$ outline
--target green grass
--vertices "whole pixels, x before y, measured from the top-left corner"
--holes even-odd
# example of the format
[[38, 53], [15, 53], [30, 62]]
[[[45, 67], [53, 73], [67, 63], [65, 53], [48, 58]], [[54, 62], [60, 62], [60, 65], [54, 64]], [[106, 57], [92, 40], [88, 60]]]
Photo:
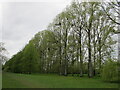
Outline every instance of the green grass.
[[100, 78], [100, 77], [89, 78], [87, 77], [78, 77], [66, 76], [68, 77], [62, 76], [51, 74], [33, 74], [29, 75], [27, 74], [23, 74], [7, 73], [3, 73], [2, 82], [3, 89], [4, 88], [117, 88], [118, 86], [118, 84], [116, 83], [111, 83], [103, 82]]
[[0, 70], [0, 90], [2, 87], [2, 74]]

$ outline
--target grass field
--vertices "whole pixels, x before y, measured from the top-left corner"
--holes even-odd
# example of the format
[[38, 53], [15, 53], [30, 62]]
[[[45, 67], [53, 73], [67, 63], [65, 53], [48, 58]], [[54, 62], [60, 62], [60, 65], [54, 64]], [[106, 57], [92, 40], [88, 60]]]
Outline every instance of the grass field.
[[29, 75], [27, 74], [23, 74], [7, 73], [3, 73], [2, 82], [2, 87], [5, 88], [117, 88], [118, 86], [118, 84], [116, 83], [111, 83], [103, 82], [100, 78], [100, 77], [89, 78], [87, 77], [78, 77], [66, 76], [68, 77], [62, 76], [51, 74], [33, 74]]

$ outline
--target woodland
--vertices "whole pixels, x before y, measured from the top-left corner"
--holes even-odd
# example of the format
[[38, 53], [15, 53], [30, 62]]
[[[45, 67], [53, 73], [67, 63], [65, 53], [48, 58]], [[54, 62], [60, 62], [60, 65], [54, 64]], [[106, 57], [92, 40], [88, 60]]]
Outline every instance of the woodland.
[[34, 36], [25, 47], [16, 54], [12, 56], [12, 58], [5, 63], [2, 68], [4, 72], [8, 72], [26, 74], [30, 75], [31, 74], [53, 74], [57, 74], [61, 76], [66, 76], [66, 77], [70, 75], [74, 77], [75, 76], [77, 75], [78, 77], [83, 78], [87, 76], [89, 78], [100, 77], [103, 81], [112, 82], [119, 82], [119, 65], [118, 58], [113, 55], [113, 52], [115, 52], [114, 47], [118, 42], [119, 41], [114, 40], [114, 35], [119, 33], [118, 27], [120, 24], [118, 20], [120, 17], [120, 11], [119, 13], [120, 6], [120, 2], [116, 1], [117, 2], [83, 2], [81, 3], [77, 1], [73, 1], [70, 5], [66, 6], [66, 8], [54, 18], [54, 20], [48, 25], [46, 30], [43, 30], [35, 34]]

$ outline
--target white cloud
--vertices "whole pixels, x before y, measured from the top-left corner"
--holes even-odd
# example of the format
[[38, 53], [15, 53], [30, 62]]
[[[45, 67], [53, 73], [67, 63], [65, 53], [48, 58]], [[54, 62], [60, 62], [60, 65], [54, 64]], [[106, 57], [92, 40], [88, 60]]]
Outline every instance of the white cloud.
[[65, 8], [68, 3], [60, 2], [11, 2], [9, 3], [3, 3], [2, 6], [2, 12], [3, 18], [2, 16], [3, 21], [2, 26], [3, 24], [3, 28], [2, 35], [3, 33], [2, 39], [3, 37], [3, 43], [4, 41], [6, 45], [5, 46], [7, 49], [10, 55], [10, 57], [14, 54], [16, 53], [23, 48], [28, 41], [38, 32], [42, 30], [46, 29], [47, 25], [54, 19], [56, 15], [60, 13]]
[[0, 43], [2, 40], [2, 4], [0, 2]]

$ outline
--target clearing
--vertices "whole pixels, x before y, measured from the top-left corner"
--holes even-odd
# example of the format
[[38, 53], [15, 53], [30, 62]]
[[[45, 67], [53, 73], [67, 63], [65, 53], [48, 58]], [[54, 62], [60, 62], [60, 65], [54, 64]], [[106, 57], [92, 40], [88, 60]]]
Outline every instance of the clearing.
[[31, 75], [26, 74], [22, 74], [10, 73], [5, 73], [4, 71], [2, 78], [2, 87], [5, 88], [118, 88], [118, 84], [117, 83], [113, 83], [103, 82], [100, 77], [89, 78], [86, 76], [84, 77], [70, 76], [64, 77], [66, 76], [61, 76], [54, 74], [29, 74]]

